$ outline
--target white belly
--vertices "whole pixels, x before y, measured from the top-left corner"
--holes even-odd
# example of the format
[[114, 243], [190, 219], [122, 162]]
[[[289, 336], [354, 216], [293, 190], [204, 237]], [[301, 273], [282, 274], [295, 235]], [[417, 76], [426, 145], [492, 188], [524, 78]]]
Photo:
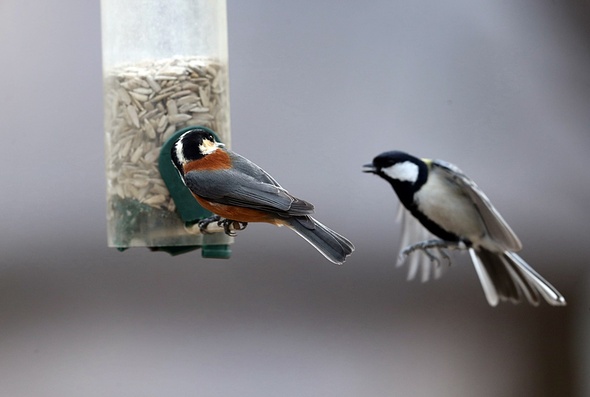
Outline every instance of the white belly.
[[459, 186], [454, 184], [448, 180], [431, 177], [425, 185], [415, 195], [415, 199], [420, 210], [429, 218], [444, 229], [463, 238], [466, 238], [475, 243], [482, 239], [485, 233], [485, 228], [480, 215], [472, 201], [460, 190]]

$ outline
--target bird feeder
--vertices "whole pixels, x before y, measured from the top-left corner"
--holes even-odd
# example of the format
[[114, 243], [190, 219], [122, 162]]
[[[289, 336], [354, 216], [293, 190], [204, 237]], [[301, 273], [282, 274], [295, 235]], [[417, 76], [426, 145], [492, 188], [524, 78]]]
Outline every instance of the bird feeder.
[[174, 254], [201, 247], [205, 257], [229, 257], [231, 238], [222, 233], [206, 234], [195, 233], [188, 225], [212, 214], [198, 206], [196, 200], [185, 199], [178, 202], [174, 198], [190, 195], [177, 174], [169, 172], [170, 146], [183, 130], [190, 126], [204, 126], [215, 132], [220, 141], [230, 146], [230, 133], [226, 1], [221, 0], [101, 0], [104, 92], [104, 115], [106, 159], [108, 244], [122, 250], [131, 247], [148, 247], [154, 250], [163, 250]]

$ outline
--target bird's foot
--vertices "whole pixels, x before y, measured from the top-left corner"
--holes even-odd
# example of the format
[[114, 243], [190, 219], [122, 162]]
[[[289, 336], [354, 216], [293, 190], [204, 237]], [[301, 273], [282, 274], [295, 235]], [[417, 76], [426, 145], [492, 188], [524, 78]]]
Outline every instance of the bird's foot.
[[217, 215], [214, 215], [207, 218], [202, 219], [197, 222], [197, 226], [198, 226], [201, 233], [204, 234], [213, 234], [207, 230], [208, 225], [212, 223], [218, 222], [218, 224], [221, 220], [221, 217]]
[[223, 227], [225, 234], [234, 238], [238, 234], [234, 231], [239, 231], [244, 230], [247, 226], [247, 222], [241, 222], [228, 219], [222, 219], [217, 222], [218, 225]]
[[[464, 243], [460, 242], [452, 242], [434, 239], [432, 240], [428, 240], [413, 244], [402, 249], [398, 258], [398, 264], [404, 263], [408, 256], [415, 251], [422, 251], [429, 259], [433, 263], [437, 266], [441, 266], [441, 259], [445, 261], [449, 267], [451, 264], [451, 259], [445, 250], [450, 249], [464, 249]], [[436, 250], [438, 255], [432, 253], [431, 250]]]
[[236, 235], [235, 231], [243, 230], [247, 227], [247, 222], [241, 222], [228, 219], [224, 219], [217, 215], [213, 215], [213, 216], [203, 219], [197, 222], [199, 229], [202, 234], [210, 234], [215, 233], [208, 230], [208, 225], [215, 222], [218, 226], [223, 227], [224, 232], [229, 236], [233, 237]]

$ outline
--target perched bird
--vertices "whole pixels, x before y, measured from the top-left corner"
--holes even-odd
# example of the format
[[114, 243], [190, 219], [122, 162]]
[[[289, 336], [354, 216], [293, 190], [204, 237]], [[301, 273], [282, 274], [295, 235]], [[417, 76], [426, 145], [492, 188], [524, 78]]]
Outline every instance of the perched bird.
[[[413, 223], [417, 228], [421, 228], [420, 224], [439, 239], [422, 241], [406, 247], [399, 257], [404, 258], [414, 251], [420, 251], [426, 254], [432, 261], [440, 263], [440, 259], [432, 251], [439, 252], [450, 264], [450, 259], [443, 249], [458, 249], [468, 250], [489, 304], [495, 307], [501, 299], [519, 303], [523, 296], [533, 305], [538, 305], [540, 295], [551, 305], [561, 306], [566, 304], [564, 297], [514, 252], [522, 248], [521, 242], [512, 230], [477, 185], [454, 165], [440, 160], [420, 159], [401, 151], [390, 151], [381, 154], [374, 158], [372, 164], [364, 165], [364, 172], [376, 174], [390, 183], [404, 207], [418, 222]], [[410, 227], [404, 234], [420, 235], [421, 231], [412, 228], [412, 223], [406, 220], [405, 225]]]
[[216, 141], [212, 133], [207, 128], [195, 127], [180, 136], [171, 149], [171, 157], [184, 182], [199, 204], [216, 215], [198, 223], [202, 231], [208, 223], [214, 222], [223, 225], [226, 233], [232, 235], [228, 226], [238, 223], [241, 231], [249, 222], [264, 222], [280, 226], [286, 226], [293, 230], [306, 240], [329, 260], [339, 265], [354, 251], [354, 246], [349, 240], [325, 226], [310, 216], [314, 211], [313, 205], [292, 195], [278, 184], [267, 172], [247, 159], [225, 148], [223, 144]]

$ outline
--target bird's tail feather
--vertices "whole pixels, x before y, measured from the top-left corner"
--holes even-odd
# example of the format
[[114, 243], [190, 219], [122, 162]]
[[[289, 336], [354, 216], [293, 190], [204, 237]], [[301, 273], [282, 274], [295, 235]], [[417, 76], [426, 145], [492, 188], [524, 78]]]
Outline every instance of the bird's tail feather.
[[500, 300], [510, 300], [514, 302], [519, 302], [523, 295], [533, 305], [539, 305], [539, 295], [543, 297], [550, 305], [561, 306], [566, 304], [564, 297], [548, 282], [533, 269], [519, 256], [512, 252], [497, 253], [481, 248], [470, 248], [469, 252], [487, 299], [490, 305], [496, 306]]
[[353, 244], [347, 239], [341, 235], [325, 226], [313, 218], [308, 216], [303, 216], [299, 217], [293, 217], [289, 219], [288, 226], [313, 246], [329, 260], [336, 264], [342, 264], [345, 260], [354, 250]]

